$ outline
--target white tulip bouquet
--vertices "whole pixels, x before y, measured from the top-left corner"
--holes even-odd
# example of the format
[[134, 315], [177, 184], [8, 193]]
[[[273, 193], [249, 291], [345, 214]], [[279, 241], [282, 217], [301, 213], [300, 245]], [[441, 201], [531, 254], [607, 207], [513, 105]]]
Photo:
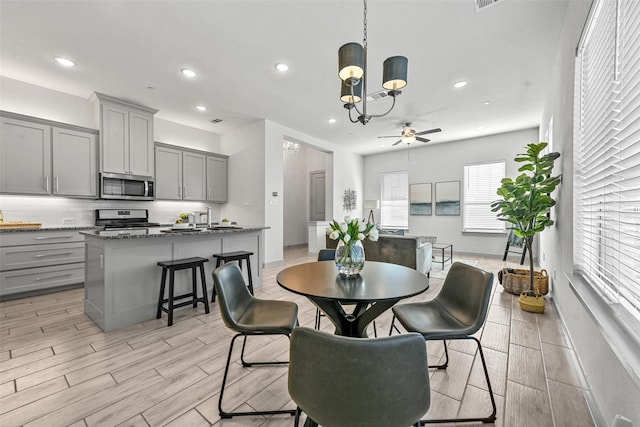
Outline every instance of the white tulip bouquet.
[[368, 224], [357, 218], [351, 218], [346, 216], [341, 224], [334, 220], [327, 229], [328, 237], [334, 240], [339, 240], [336, 250], [335, 259], [340, 274], [351, 276], [357, 275], [364, 266], [365, 258], [364, 249], [361, 242], [367, 238], [372, 241], [378, 241], [378, 231], [374, 224]]

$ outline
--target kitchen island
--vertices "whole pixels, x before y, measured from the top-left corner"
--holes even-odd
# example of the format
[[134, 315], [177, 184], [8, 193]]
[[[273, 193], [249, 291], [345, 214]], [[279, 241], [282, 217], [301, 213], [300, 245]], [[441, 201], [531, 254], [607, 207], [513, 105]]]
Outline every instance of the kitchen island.
[[[250, 227], [244, 226], [213, 229], [175, 230], [165, 227], [124, 230], [94, 230], [82, 232], [85, 238], [85, 312], [103, 331], [111, 331], [155, 318], [162, 270], [156, 262], [199, 256], [211, 259], [212, 254], [242, 250], [254, 252], [251, 263], [254, 288], [262, 287], [261, 267], [263, 262], [263, 230], [269, 227], [257, 226]], [[189, 269], [176, 273], [176, 294], [187, 293], [191, 288], [191, 274]], [[209, 262], [205, 264], [208, 295], [210, 299], [213, 285], [211, 275], [215, 263]]]

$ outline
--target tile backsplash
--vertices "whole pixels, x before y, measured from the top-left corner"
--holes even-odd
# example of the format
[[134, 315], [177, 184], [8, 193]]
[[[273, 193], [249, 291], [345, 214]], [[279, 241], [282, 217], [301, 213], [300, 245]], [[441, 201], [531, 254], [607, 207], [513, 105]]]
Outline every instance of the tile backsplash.
[[56, 197], [22, 196], [14, 196], [0, 195], [0, 209], [3, 213], [5, 222], [22, 221], [42, 223], [45, 227], [68, 226], [89, 226], [94, 225], [95, 217], [95, 209], [116, 208], [130, 209], [139, 208], [149, 209], [149, 221], [164, 224], [175, 222], [177, 215], [181, 213], [187, 213], [197, 211], [206, 213], [207, 207], [212, 207], [213, 221], [220, 221], [220, 205], [197, 202], [163, 201], [124, 201], [76, 199]]

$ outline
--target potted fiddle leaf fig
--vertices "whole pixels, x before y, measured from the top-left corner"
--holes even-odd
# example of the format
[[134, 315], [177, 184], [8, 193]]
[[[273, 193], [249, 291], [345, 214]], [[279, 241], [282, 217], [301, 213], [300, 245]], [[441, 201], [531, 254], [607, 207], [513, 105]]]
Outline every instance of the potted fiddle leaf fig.
[[544, 299], [534, 285], [534, 265], [532, 247], [535, 235], [554, 224], [553, 220], [549, 218], [548, 214], [550, 210], [556, 203], [551, 194], [560, 183], [561, 177], [551, 175], [555, 160], [560, 157], [560, 153], [556, 152], [541, 154], [547, 146], [546, 142], [527, 144], [526, 153], [518, 154], [514, 160], [521, 165], [518, 170], [521, 174], [514, 180], [510, 178], [503, 178], [497, 193], [501, 198], [491, 203], [492, 212], [497, 212], [498, 219], [508, 222], [515, 235], [522, 238], [529, 255], [529, 285], [526, 291], [521, 293], [519, 300], [520, 305], [523, 310], [542, 313], [544, 309]]

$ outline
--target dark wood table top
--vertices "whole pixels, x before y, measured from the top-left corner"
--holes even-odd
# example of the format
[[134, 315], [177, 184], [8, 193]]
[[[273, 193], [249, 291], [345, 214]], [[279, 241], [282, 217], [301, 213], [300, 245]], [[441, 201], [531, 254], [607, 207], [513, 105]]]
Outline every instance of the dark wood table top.
[[404, 299], [421, 293], [427, 290], [429, 286], [429, 280], [427, 276], [413, 269], [399, 265], [380, 262], [367, 261], [359, 276], [348, 278], [340, 276], [333, 260], [301, 264], [289, 267], [278, 273], [276, 280], [280, 286], [292, 292], [308, 297], [347, 302], [371, 302]]

